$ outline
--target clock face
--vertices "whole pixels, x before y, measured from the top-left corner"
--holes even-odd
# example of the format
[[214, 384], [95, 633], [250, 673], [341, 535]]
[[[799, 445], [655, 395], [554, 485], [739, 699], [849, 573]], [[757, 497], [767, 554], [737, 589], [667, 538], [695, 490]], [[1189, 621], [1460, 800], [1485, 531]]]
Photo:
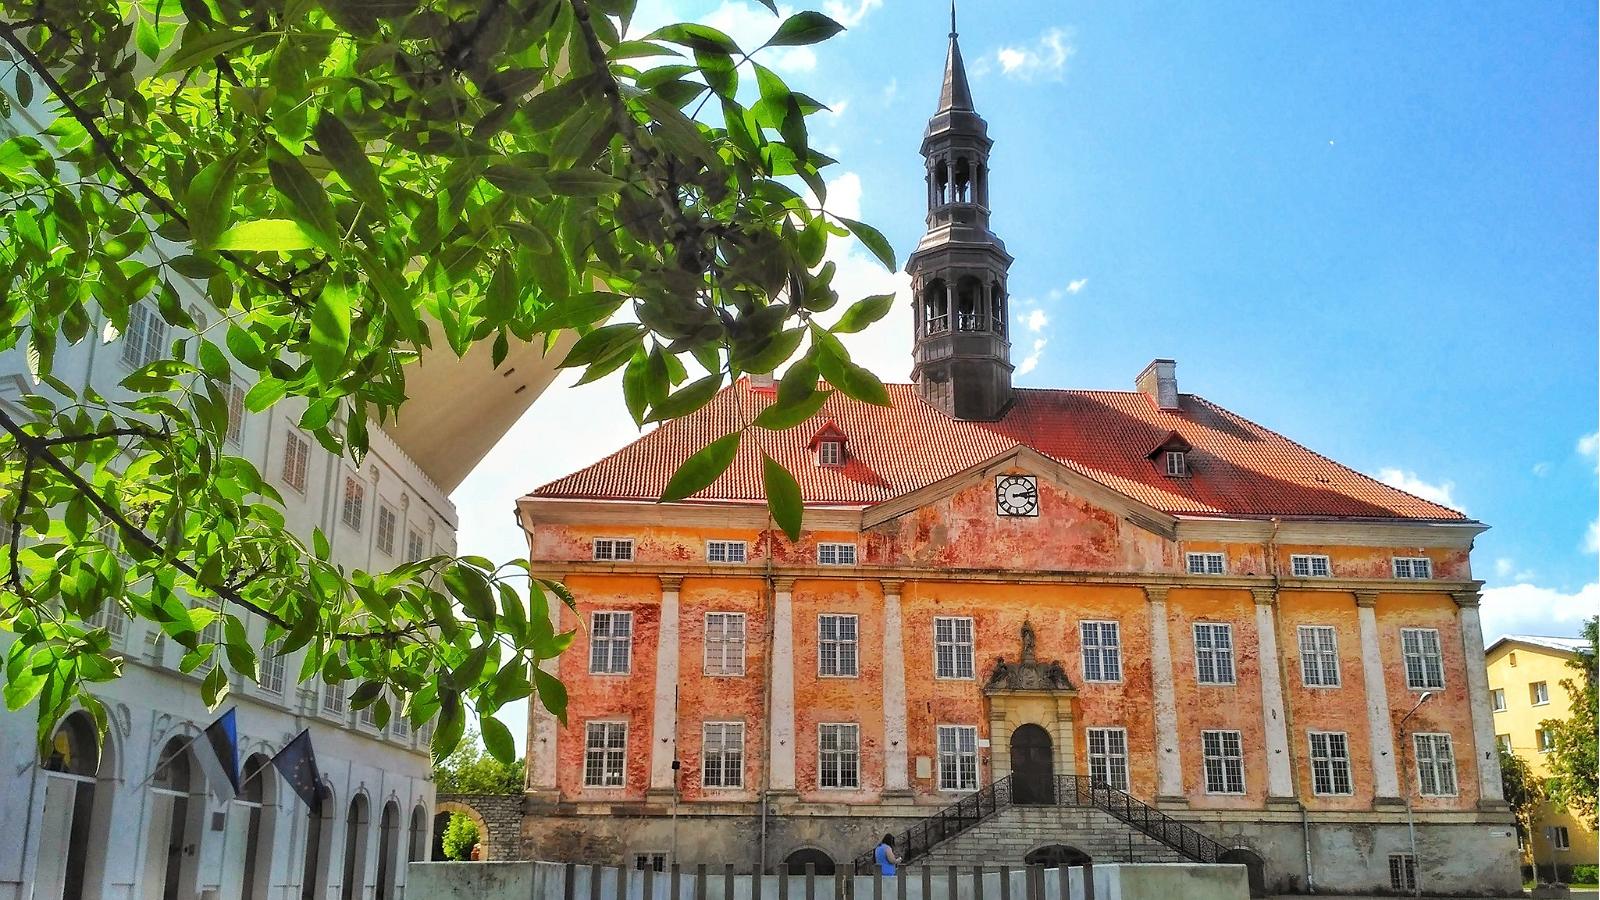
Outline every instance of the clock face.
[[996, 506], [998, 515], [1008, 517], [1038, 516], [1039, 507], [1037, 480], [1035, 476], [1019, 475], [1001, 475], [996, 479]]

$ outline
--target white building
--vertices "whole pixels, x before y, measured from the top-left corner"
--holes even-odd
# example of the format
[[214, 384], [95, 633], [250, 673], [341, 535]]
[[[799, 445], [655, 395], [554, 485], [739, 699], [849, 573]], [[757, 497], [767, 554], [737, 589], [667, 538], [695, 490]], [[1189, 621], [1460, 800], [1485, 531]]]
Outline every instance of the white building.
[[[242, 768], [247, 779], [298, 733], [309, 728], [328, 797], [317, 819], [271, 767], [246, 783], [243, 795], [222, 810], [207, 796], [200, 769], [186, 751], [147, 784], [147, 777], [215, 717], [199, 699], [201, 671], [185, 675], [176, 669], [182, 651], [148, 624], [103, 612], [101, 617], [125, 657], [124, 676], [96, 690], [110, 712], [111, 728], [99, 747], [88, 714], [72, 713], [57, 731], [50, 758], [40, 761], [34, 739], [35, 711], [0, 712], [0, 900], [90, 900], [94, 898], [197, 900], [396, 900], [404, 895], [406, 860], [427, 857], [435, 802], [426, 728], [415, 734], [398, 716], [380, 731], [367, 713], [350, 711], [343, 691], [314, 682], [296, 686], [300, 654], [274, 658], [263, 651], [261, 684], [235, 677], [225, 706], [236, 705]], [[250, 460], [285, 497], [287, 522], [307, 541], [314, 526], [331, 538], [334, 562], [350, 569], [384, 570], [422, 556], [455, 553], [457, 519], [448, 495], [549, 383], [555, 370], [536, 346], [520, 346], [496, 371], [484, 346], [461, 360], [431, 352], [410, 372], [405, 413], [387, 432], [371, 425], [371, 452], [359, 467], [335, 457], [295, 426], [304, 405], [289, 401], [259, 415], [245, 412], [242, 401], [251, 372], [238, 366], [228, 441], [234, 454]], [[54, 375], [114, 397], [117, 382], [140, 363], [142, 347], [166, 347], [176, 335], [147, 309], [133, 313], [124, 339], [106, 345], [92, 340], [57, 353]], [[0, 354], [0, 406], [14, 418], [27, 418], [19, 398], [38, 389], [21, 350]], [[0, 123], [0, 142], [20, 130], [42, 137], [43, 99], [24, 109]], [[196, 286], [183, 284], [198, 322], [214, 316]], [[259, 619], [249, 626], [259, 641], [266, 629]], [[0, 634], [0, 653], [11, 638]]]

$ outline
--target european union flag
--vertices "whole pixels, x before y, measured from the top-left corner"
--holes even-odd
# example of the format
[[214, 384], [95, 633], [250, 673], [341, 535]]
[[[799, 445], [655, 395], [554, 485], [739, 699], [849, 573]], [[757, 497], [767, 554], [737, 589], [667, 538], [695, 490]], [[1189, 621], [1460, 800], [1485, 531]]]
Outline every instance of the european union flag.
[[320, 814], [323, 790], [319, 771], [312, 746], [309, 730], [304, 730], [273, 757], [272, 762], [298, 796], [306, 803], [313, 814]]

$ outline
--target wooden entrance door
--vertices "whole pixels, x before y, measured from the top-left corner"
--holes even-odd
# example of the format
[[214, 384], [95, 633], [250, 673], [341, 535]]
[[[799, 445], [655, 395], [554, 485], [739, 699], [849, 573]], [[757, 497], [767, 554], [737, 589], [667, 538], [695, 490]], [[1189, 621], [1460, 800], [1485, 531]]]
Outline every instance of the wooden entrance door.
[[1013, 802], [1019, 804], [1045, 805], [1054, 804], [1053, 745], [1050, 735], [1044, 728], [1030, 723], [1018, 727], [1012, 734], [1010, 744]]

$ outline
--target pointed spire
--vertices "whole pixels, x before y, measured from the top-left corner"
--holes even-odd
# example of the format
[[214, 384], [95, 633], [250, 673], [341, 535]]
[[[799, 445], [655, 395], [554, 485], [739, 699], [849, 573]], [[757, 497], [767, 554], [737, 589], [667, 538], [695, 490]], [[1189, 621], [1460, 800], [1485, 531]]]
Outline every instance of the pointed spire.
[[953, 110], [970, 111], [974, 109], [969, 86], [958, 42], [958, 35], [956, 27], [956, 9], [954, 0], [951, 2], [951, 28], [946, 66], [938, 111], [940, 113]]

